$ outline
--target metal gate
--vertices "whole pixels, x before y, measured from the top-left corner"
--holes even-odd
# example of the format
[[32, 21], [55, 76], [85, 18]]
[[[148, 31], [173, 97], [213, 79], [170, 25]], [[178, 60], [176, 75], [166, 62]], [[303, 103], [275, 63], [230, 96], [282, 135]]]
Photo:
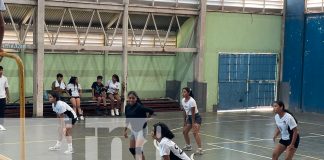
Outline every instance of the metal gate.
[[269, 54], [263, 53], [265, 54], [259, 53], [255, 54], [251, 53], [245, 53], [233, 54], [221, 53], [219, 56], [219, 77], [218, 81], [219, 83], [218, 87], [219, 93], [219, 109], [244, 109], [252, 107], [263, 106], [270, 106], [272, 102], [276, 99], [277, 85], [277, 54], [267, 53]]

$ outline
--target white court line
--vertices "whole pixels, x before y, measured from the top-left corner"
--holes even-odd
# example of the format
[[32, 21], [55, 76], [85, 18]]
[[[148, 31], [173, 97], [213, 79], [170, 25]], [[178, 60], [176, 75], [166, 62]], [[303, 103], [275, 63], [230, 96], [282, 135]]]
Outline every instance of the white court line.
[[[200, 134], [203, 135], [211, 137], [218, 139], [221, 139], [230, 141], [234, 142], [248, 145], [257, 147], [266, 149], [273, 150], [273, 148], [263, 146], [251, 144], [243, 141], [239, 142], [241, 141], [237, 141], [229, 139], [218, 137], [210, 135], [204, 134]], [[324, 160], [319, 158], [306, 155], [295, 153], [295, 155], [296, 155], [309, 158], [317, 160]], [[269, 140], [273, 140], [271, 139], [262, 139], [258, 140], [254, 140], [256, 141]], [[214, 145], [212, 145], [218, 147], [220, 146]], [[306, 136], [302, 138], [307, 138]], [[315, 134], [314, 132], [313, 134]], [[211, 144], [210, 142], [209, 144]]]
[[[78, 140], [93, 139], [97, 138], [100, 139], [106, 139], [114, 137], [118, 137], [122, 138], [125, 136], [116, 136], [100, 137], [95, 137], [91, 136], [93, 137], [78, 138], [74, 138], [71, 140], [75, 140], [73, 141]], [[55, 142], [58, 140], [56, 139], [54, 140], [47, 140], [31, 141], [25, 141], [26, 144], [34, 143], [38, 143], [51, 142]], [[0, 145], [13, 145], [20, 144], [20, 142], [13, 142], [9, 143], [0, 143]]]
[[324, 135], [320, 134], [312, 133], [310, 133], [308, 134], [315, 135], [320, 137], [324, 137]]
[[306, 124], [314, 125], [319, 126], [324, 126], [324, 125], [316, 123], [306, 122], [299, 121], [299, 123]]
[[230, 150], [233, 151], [246, 154], [255, 156], [268, 159], [272, 159], [273, 158], [261, 155], [248, 152], [243, 151], [230, 148], [218, 146], [219, 145], [212, 145], [212, 146], [221, 148], [222, 149]]

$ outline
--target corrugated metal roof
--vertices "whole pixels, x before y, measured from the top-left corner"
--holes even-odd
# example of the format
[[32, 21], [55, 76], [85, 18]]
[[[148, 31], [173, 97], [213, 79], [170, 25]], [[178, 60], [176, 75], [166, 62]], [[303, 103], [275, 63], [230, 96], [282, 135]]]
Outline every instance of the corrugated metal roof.
[[7, 11], [4, 12], [3, 15], [6, 22], [11, 23], [11, 20], [10, 19], [8, 10], [10, 10], [10, 12], [15, 23], [20, 23], [28, 13], [33, 7], [32, 6], [22, 5], [8, 5]]
[[[89, 10], [81, 10], [71, 9], [71, 12], [76, 25], [76, 26], [81, 27], [88, 27], [93, 11]], [[64, 12], [64, 8], [45, 8], [45, 21], [47, 25], [60, 25], [61, 18]], [[10, 11], [16, 24], [17, 23], [21, 22], [24, 18], [30, 11], [34, 7], [25, 5], [8, 5]], [[140, 14], [131, 14], [130, 17], [134, 29], [143, 29], [148, 15]], [[158, 30], [163, 30], [167, 31], [172, 17], [168, 16], [154, 15]], [[120, 13], [107, 12], [103, 11], [99, 11], [102, 22], [105, 28], [109, 22], [112, 21], [113, 17], [118, 16]], [[67, 26], [73, 26], [72, 19], [67, 8], [62, 25]], [[99, 20], [97, 12], [95, 12], [92, 23], [91, 27], [101, 27], [100, 20]], [[151, 17], [147, 27], [148, 30], [154, 30], [155, 28], [152, 18]], [[11, 21], [7, 10], [4, 14], [5, 20], [7, 23], [11, 23]], [[189, 18], [187, 17], [178, 17], [181, 25]], [[178, 26], [175, 20], [172, 27], [172, 31], [178, 31]], [[114, 28], [116, 27], [117, 21], [110, 27]], [[122, 21], [120, 21], [120, 29], [122, 26]]]

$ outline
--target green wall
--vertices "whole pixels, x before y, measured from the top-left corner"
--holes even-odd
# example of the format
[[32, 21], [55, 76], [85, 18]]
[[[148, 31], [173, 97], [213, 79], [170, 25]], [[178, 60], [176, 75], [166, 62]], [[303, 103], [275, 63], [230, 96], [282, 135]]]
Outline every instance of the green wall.
[[[174, 74], [175, 80], [180, 81], [181, 83], [181, 88], [187, 86], [187, 82], [192, 82], [193, 80], [193, 68], [194, 54], [192, 53], [177, 53], [176, 58], [175, 65], [175, 69], [176, 67]], [[195, 47], [196, 42], [195, 41], [195, 31], [193, 37], [193, 38], [189, 43], [189, 40], [191, 36], [192, 31], [195, 29], [194, 25], [195, 21], [195, 17], [192, 17], [187, 20], [181, 27], [181, 31], [178, 32], [177, 37], [177, 47], [180, 48], [186, 48], [188, 43], [188, 47]]]
[[[103, 75], [105, 81], [111, 78], [112, 74], [118, 74], [122, 80], [122, 72], [121, 65], [122, 60], [121, 55], [110, 55], [106, 56], [102, 55], [85, 54], [45, 54], [44, 69], [44, 90], [48, 90], [51, 88], [51, 84], [56, 78], [56, 73], [62, 73], [64, 76], [64, 81], [68, 83], [70, 76], [77, 76], [83, 89], [90, 89], [92, 82], [96, 81], [97, 75]], [[129, 55], [128, 90], [136, 90], [142, 98], [152, 98], [165, 97], [166, 81], [174, 79], [174, 74], [175, 56], [149, 56]], [[4, 66], [5, 75], [9, 80], [11, 101], [14, 101], [18, 99], [18, 70], [14, 60], [4, 58], [0, 65]], [[32, 96], [33, 92], [33, 54], [25, 54], [26, 85], [26, 96]]]
[[225, 13], [208, 12], [207, 19], [205, 43], [206, 50], [205, 55], [205, 80], [207, 83], [207, 111], [212, 111], [212, 106], [218, 103], [218, 58], [219, 52], [236, 52], [271, 53], [280, 53], [281, 33], [281, 16], [247, 14]]
[[[218, 104], [218, 56], [220, 52], [245, 52], [262, 53], [267, 52], [278, 53], [280, 52], [281, 32], [281, 16], [265, 15], [246, 14], [230, 13], [208, 12], [206, 22], [205, 45], [205, 75], [204, 79], [207, 84], [207, 111], [213, 111], [213, 105]], [[189, 53], [181, 53], [177, 55], [175, 78], [182, 81], [182, 86], [186, 85], [187, 82], [193, 80], [193, 55]], [[194, 28], [194, 24], [195, 18], [189, 18], [181, 27], [181, 32], [178, 33], [178, 47], [184, 47], [188, 40], [191, 32]], [[195, 42], [192, 42], [189, 46], [194, 47]]]

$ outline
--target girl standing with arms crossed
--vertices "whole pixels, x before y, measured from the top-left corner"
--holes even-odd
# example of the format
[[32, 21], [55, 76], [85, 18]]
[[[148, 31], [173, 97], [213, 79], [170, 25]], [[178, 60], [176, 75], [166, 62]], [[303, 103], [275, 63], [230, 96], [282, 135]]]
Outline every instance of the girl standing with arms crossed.
[[297, 125], [297, 121], [289, 111], [285, 109], [285, 104], [281, 101], [276, 101], [274, 102], [273, 103], [273, 109], [274, 113], [276, 113], [275, 117], [275, 121], [277, 126], [274, 135], [273, 140], [275, 143], [275, 139], [281, 134], [281, 138], [279, 142], [275, 148], [274, 148], [272, 156], [272, 160], [278, 160], [279, 156], [285, 151], [286, 151], [286, 155], [285, 159], [288, 160], [292, 160], [293, 157], [299, 145], [300, 138], [298, 132]]
[[191, 151], [192, 147], [190, 143], [189, 133], [192, 128], [193, 130], [193, 134], [195, 139], [198, 146], [196, 153], [201, 155], [203, 153], [202, 148], [200, 135], [200, 128], [202, 120], [202, 119], [198, 111], [197, 105], [195, 99], [194, 101], [192, 90], [188, 87], [186, 87], [182, 89], [182, 94], [183, 98], [181, 102], [183, 110], [184, 122], [183, 129], [183, 133], [186, 144], [183, 148], [183, 150], [187, 151]]
[[68, 154], [69, 154], [73, 153], [72, 140], [72, 127], [75, 123], [77, 121], [77, 117], [76, 114], [72, 108], [66, 103], [60, 100], [59, 99], [59, 94], [54, 92], [53, 92], [49, 94], [49, 100], [52, 104], [52, 107], [53, 111], [57, 114], [57, 117], [59, 121], [58, 136], [58, 140], [56, 144], [48, 149], [54, 151], [61, 149], [61, 145], [63, 138], [64, 135], [68, 144], [68, 149], [63, 153]]
[[70, 101], [72, 105], [75, 112], [76, 113], [78, 113], [80, 117], [80, 120], [84, 120], [83, 113], [83, 112], [80, 106], [80, 98], [82, 94], [81, 91], [81, 86], [78, 82], [78, 78], [73, 76], [70, 79], [69, 83], [66, 88], [67, 88], [68, 95], [70, 95]]

